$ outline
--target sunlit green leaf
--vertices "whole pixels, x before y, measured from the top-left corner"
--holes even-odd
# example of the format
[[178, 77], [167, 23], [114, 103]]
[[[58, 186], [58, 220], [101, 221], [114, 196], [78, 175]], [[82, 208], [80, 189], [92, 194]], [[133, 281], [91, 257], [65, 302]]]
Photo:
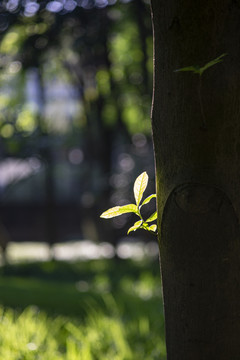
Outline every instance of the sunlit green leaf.
[[150, 231], [155, 232], [157, 231], [157, 226], [158, 225], [154, 224], [148, 227], [149, 232]]
[[135, 223], [132, 227], [129, 228], [127, 233], [128, 235], [131, 231], [135, 231], [141, 227], [143, 221], [141, 220], [140, 220], [136, 222]]
[[105, 219], [116, 217], [125, 213], [129, 213], [133, 212], [134, 213], [138, 213], [138, 210], [136, 205], [134, 204], [129, 204], [127, 205], [121, 206], [117, 206], [109, 209], [101, 214], [100, 218], [107, 218]]
[[138, 176], [134, 184], [134, 194], [137, 207], [138, 206], [142, 198], [144, 192], [147, 186], [148, 182], [148, 176], [146, 172], [144, 172]]
[[157, 211], [156, 211], [145, 221], [148, 223], [153, 221], [157, 219]]
[[142, 206], [149, 203], [150, 202], [152, 198], [156, 198], [156, 194], [153, 194], [149, 196], [142, 202], [141, 206]]
[[150, 232], [154, 232], [157, 230], [157, 226], [158, 225], [154, 224], [150, 226], [145, 222], [144, 222], [141, 227], [145, 230]]

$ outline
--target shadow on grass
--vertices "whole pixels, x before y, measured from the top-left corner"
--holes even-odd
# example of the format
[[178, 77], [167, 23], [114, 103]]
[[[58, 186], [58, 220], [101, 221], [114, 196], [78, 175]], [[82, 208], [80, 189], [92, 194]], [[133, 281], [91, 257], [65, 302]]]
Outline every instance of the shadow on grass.
[[123, 316], [128, 316], [139, 317], [139, 313], [147, 313], [155, 319], [157, 314], [162, 317], [162, 302], [158, 261], [145, 261], [137, 262], [130, 260], [111, 260], [99, 260], [69, 263], [56, 261], [31, 263], [12, 265], [5, 265], [0, 270], [0, 303], [5, 306], [22, 309], [29, 305], [34, 305], [42, 309], [50, 314], [59, 314], [84, 318], [89, 307], [98, 308], [105, 312], [109, 312], [109, 304], [106, 303], [106, 294], [110, 294], [116, 301], [119, 309]]

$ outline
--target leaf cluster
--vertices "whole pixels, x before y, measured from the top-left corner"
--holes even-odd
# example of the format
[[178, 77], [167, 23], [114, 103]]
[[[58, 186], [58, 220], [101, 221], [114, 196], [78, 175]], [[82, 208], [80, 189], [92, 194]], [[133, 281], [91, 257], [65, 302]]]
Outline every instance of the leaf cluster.
[[141, 207], [147, 204], [154, 198], [156, 198], [156, 194], [152, 194], [150, 195], [142, 201], [143, 194], [147, 186], [148, 182], [148, 174], [145, 172], [139, 175], [135, 181], [133, 189], [134, 195], [135, 200], [136, 204], [129, 204], [122, 206], [117, 206], [109, 209], [101, 214], [101, 218], [109, 219], [110, 218], [116, 217], [125, 213], [133, 213], [137, 215], [140, 219], [131, 226], [128, 230], [128, 234], [131, 232], [141, 228], [152, 233], [156, 234], [157, 230], [157, 225], [155, 224], [149, 225], [157, 219], [157, 210], [151, 216], [144, 220], [141, 214]]
[[192, 72], [199, 75], [200, 76], [209, 68], [213, 66], [218, 63], [223, 61], [223, 57], [227, 55], [225, 52], [224, 54], [222, 54], [218, 57], [213, 60], [212, 60], [204, 65], [205, 66], [200, 67], [197, 65], [189, 66], [175, 70], [175, 72]]

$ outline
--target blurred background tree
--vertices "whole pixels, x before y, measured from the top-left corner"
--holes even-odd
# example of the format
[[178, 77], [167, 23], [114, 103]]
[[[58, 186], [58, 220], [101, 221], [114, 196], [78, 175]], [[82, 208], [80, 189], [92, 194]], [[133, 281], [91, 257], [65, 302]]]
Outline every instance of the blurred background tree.
[[[125, 235], [127, 217], [117, 218], [109, 225], [99, 219], [99, 213], [112, 206], [126, 203], [132, 200], [131, 190], [134, 179], [145, 169], [153, 182], [148, 191], [152, 193], [154, 172], [150, 120], [150, 113], [152, 89], [152, 38], [149, 2], [142, 0], [129, 1], [99, 0], [57, 0], [51, 1], [7, 0], [0, 3], [0, 133], [1, 137], [0, 152], [0, 201], [1, 220], [11, 239], [15, 241], [45, 241], [51, 244], [61, 241], [85, 238], [97, 241], [115, 242]], [[0, 235], [4, 241], [3, 229]]]

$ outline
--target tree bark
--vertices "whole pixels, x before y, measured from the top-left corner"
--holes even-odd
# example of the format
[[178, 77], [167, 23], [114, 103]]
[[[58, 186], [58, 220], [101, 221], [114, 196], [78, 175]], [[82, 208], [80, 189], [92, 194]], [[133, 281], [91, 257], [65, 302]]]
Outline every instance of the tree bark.
[[[152, 119], [153, 136], [155, 152], [158, 217], [160, 256], [163, 285], [167, 351], [168, 360], [240, 360], [240, 237], [239, 226], [240, 204], [240, 7], [240, 1], [220, 0], [168, 0], [151, 0], [152, 11], [155, 54], [154, 89]], [[226, 52], [222, 62], [215, 65], [204, 72], [201, 78], [192, 72], [175, 72], [175, 70], [188, 66], [202, 66]]]

